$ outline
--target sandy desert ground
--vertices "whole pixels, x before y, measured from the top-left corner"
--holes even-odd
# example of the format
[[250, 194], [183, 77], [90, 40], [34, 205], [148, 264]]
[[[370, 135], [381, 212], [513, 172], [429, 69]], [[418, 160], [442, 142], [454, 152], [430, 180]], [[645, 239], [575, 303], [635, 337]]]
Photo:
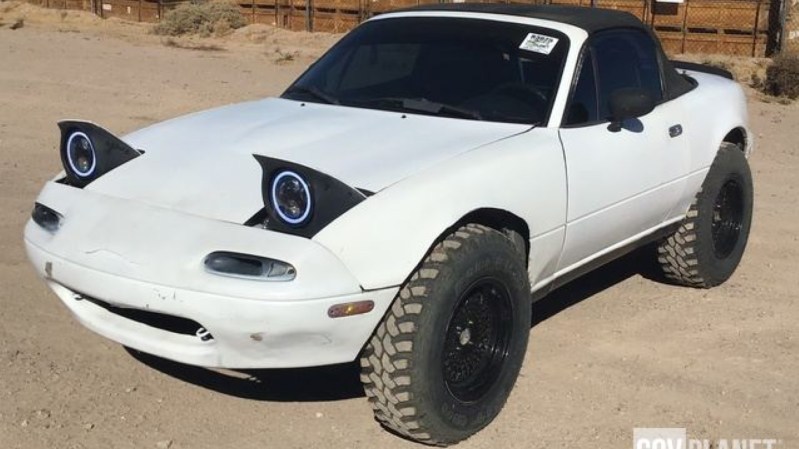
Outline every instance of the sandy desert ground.
[[[251, 29], [226, 39], [166, 41], [147, 34], [143, 26], [96, 19], [80, 13], [43, 12], [2, 3], [0, 7], [0, 127], [0, 435], [0, 449], [107, 448], [419, 448], [382, 430], [373, 420], [352, 365], [300, 370], [255, 371], [232, 376], [130, 353], [80, 327], [28, 267], [22, 244], [22, 229], [41, 184], [59, 170], [57, 120], [68, 117], [89, 118], [121, 134], [170, 117], [216, 105], [277, 94], [337, 37], [326, 35], [295, 34], [263, 28]], [[799, 251], [799, 154], [797, 150], [798, 104], [767, 103], [751, 92], [751, 116], [759, 147], [751, 160], [756, 184], [756, 209], [750, 244], [738, 273], [723, 287], [705, 291], [674, 287], [653, 281], [645, 253], [632, 255], [566, 287], [535, 307], [536, 315], [525, 365], [507, 406], [493, 425], [464, 443], [460, 448], [631, 448], [633, 427], [685, 427], [692, 438], [776, 438], [779, 449], [799, 447], [799, 294], [796, 288]], [[24, 27], [12, 31], [8, 25], [25, 14]]]

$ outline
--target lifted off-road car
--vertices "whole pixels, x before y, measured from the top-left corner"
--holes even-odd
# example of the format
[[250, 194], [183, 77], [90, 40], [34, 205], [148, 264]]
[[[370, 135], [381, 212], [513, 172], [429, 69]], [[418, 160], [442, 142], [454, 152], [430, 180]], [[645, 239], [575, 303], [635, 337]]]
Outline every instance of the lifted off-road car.
[[25, 231], [26, 250], [35, 268], [78, 320], [92, 330], [131, 348], [188, 364], [230, 368], [306, 367], [360, 360], [364, 389], [378, 420], [393, 431], [423, 443], [445, 445], [463, 440], [490, 423], [502, 408], [517, 378], [527, 346], [532, 303], [563, 283], [642, 244], [654, 244], [666, 278], [691, 287], [712, 287], [729, 279], [741, 259], [750, 229], [753, 189], [747, 158], [753, 147], [744, 94], [728, 73], [668, 60], [653, 33], [628, 13], [579, 8], [497, 5], [435, 5], [376, 16], [346, 35], [280, 96], [227, 106], [171, 120], [118, 138], [88, 121], [60, 121], [63, 172], [44, 186]]

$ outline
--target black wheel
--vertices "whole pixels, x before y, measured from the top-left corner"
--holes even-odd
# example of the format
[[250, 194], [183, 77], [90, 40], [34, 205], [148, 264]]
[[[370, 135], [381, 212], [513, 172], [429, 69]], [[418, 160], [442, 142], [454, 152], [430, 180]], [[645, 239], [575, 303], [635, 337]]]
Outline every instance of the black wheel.
[[753, 205], [753, 184], [747, 160], [739, 147], [729, 143], [723, 143], [702, 186], [678, 231], [660, 243], [658, 250], [658, 260], [666, 277], [679, 284], [701, 288], [708, 288], [721, 284], [731, 276], [737, 267], [744, 253], [750, 229]]
[[498, 231], [477, 224], [470, 224], [460, 228], [437, 244], [403, 287], [367, 345], [361, 357], [361, 379], [377, 420], [394, 432], [425, 444], [446, 445], [463, 440], [489, 424], [501, 410], [517, 378], [525, 353], [529, 334], [531, 307], [530, 289], [524, 259], [515, 243]]

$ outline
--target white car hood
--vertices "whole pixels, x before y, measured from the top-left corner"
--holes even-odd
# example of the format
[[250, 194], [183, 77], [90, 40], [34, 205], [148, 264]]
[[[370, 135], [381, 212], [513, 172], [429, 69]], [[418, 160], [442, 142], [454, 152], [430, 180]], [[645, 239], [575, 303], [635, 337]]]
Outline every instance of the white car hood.
[[125, 136], [122, 140], [146, 153], [93, 182], [85, 188], [104, 194], [143, 202], [225, 221], [244, 222], [263, 207], [261, 167], [253, 156], [257, 154], [300, 164], [332, 176], [353, 187], [376, 192], [400, 180], [461, 153], [527, 130], [527, 125], [494, 123], [317, 104], [273, 98], [228, 106], [193, 114], [161, 123]]

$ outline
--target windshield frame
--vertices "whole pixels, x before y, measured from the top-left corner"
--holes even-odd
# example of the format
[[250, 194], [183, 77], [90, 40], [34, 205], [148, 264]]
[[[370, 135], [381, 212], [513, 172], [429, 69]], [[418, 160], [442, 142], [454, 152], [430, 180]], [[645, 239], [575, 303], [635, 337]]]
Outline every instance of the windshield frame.
[[[547, 126], [551, 119], [564, 79], [564, 72], [571, 53], [571, 41], [568, 34], [561, 30], [543, 25], [489, 18], [419, 15], [404, 15], [393, 17], [380, 17], [364, 22], [341, 39], [312, 64], [281, 94], [281, 98], [294, 101], [328, 104], [356, 108], [424, 115], [433, 115], [441, 117], [471, 120], [484, 120], [488, 122], [518, 124], [524, 124], [534, 126]], [[426, 26], [436, 26], [434, 22], [453, 22], [454, 20], [468, 25], [470, 23], [484, 23], [489, 22], [523, 29], [528, 33], [541, 34], [558, 39], [559, 51], [561, 55], [554, 81], [550, 87], [551, 92], [546, 109], [541, 119], [536, 121], [504, 120], [500, 118], [473, 118], [463, 114], [443, 115], [426, 110], [412, 110], [377, 102], [370, 104], [338, 98], [333, 102], [324, 100], [317, 95], [308, 96], [300, 99], [293, 94], [292, 89], [307, 90], [307, 86], [303, 86], [303, 81], [318, 65], [322, 61], [342, 51], [342, 48], [350, 46], [357, 35], [364, 27], [375, 27], [390, 22], [410, 22], [408, 26], [425, 22], [429, 22]], [[450, 110], [458, 106], [440, 103], [440, 110]]]

